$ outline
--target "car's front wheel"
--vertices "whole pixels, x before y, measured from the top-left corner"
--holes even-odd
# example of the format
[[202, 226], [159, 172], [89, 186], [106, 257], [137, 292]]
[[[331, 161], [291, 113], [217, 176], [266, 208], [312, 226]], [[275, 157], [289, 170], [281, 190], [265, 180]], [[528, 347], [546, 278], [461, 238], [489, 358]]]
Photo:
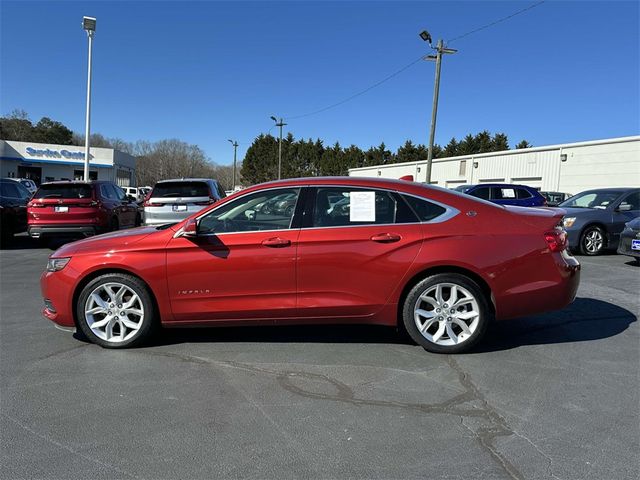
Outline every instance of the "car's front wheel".
[[585, 229], [580, 238], [580, 250], [582, 254], [592, 256], [600, 254], [605, 249], [606, 239], [605, 232], [599, 226], [592, 226]]
[[134, 276], [117, 273], [111, 273], [97, 277], [85, 286], [79, 296], [76, 307], [78, 321], [80, 329], [89, 340], [103, 347], [110, 348], [124, 348], [139, 344], [149, 336], [153, 328], [155, 320], [154, 304], [148, 289], [141, 280]]
[[474, 281], [463, 275], [451, 273], [433, 275], [424, 279], [414, 286], [406, 297], [403, 308], [403, 320], [405, 328], [414, 341], [430, 352], [451, 354], [464, 352], [473, 347], [485, 333], [489, 320], [490, 312], [485, 295]]

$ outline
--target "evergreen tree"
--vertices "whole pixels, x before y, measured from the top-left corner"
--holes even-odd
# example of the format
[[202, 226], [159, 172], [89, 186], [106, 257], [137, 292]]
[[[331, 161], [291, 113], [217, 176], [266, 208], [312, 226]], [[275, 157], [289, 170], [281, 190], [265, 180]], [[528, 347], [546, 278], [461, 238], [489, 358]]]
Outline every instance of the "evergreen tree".
[[445, 148], [443, 152], [443, 157], [451, 157], [460, 155], [459, 150], [459, 144], [453, 136], [450, 141]]
[[502, 133], [496, 133], [493, 137], [492, 141], [493, 145], [492, 147], [492, 151], [500, 151], [509, 150], [508, 138], [506, 134]]
[[531, 145], [527, 140], [523, 140], [517, 144], [515, 148], [518, 149], [523, 149], [530, 148], [534, 145]]

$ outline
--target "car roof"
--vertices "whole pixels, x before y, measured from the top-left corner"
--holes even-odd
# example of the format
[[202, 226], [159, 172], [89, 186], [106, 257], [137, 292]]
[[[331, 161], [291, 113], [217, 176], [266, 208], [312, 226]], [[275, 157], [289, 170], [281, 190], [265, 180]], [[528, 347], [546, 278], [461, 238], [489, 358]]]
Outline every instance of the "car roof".
[[176, 179], [171, 179], [159, 180], [156, 184], [164, 183], [169, 182], [182, 182], [197, 181], [208, 182], [212, 181], [216, 181], [215, 179], [207, 178], [178, 178]]
[[525, 188], [534, 189], [535, 191], [535, 188], [527, 185], [521, 184], [499, 183], [481, 183], [483, 184], [478, 184], [470, 185], [470, 187], [508, 187], [506, 188], [513, 187], [521, 187]]

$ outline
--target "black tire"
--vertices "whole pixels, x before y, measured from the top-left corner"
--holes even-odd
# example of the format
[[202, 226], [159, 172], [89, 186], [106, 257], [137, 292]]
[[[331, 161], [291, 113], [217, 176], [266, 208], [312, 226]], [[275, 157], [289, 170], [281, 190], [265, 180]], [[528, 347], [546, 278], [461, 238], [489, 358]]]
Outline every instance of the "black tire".
[[272, 209], [270, 205], [266, 204], [261, 207], [260, 212], [266, 215], [268, 215], [272, 213]]
[[293, 215], [294, 207], [295, 206], [288, 206], [285, 211], [285, 216], [290, 217]]
[[[148, 288], [140, 279], [131, 275], [116, 273], [109, 273], [100, 276], [94, 279], [85, 286], [79, 296], [75, 307], [78, 321], [78, 325], [82, 333], [88, 340], [105, 348], [110, 348], [114, 349], [131, 347], [139, 345], [150, 338], [157, 324], [157, 316], [152, 298]], [[101, 286], [110, 283], [115, 283], [124, 285], [130, 289], [138, 296], [143, 308], [144, 314], [138, 329], [131, 337], [121, 341], [110, 341], [99, 337], [94, 332], [89, 325], [85, 312], [85, 306], [92, 292]]]
[[595, 226], [588, 226], [582, 233], [580, 237], [580, 243], [579, 245], [580, 251], [583, 255], [594, 256], [601, 254], [606, 249], [606, 233], [601, 227]]
[[119, 222], [117, 218], [118, 217], [113, 217], [110, 222], [109, 231], [115, 231], [119, 230]]
[[[491, 319], [491, 311], [485, 294], [475, 282], [464, 275], [453, 273], [444, 273], [427, 277], [415, 285], [408, 294], [404, 302], [402, 312], [402, 318], [405, 329], [414, 341], [429, 352], [445, 354], [453, 354], [465, 352], [471, 349], [483, 336]], [[438, 329], [442, 325], [449, 323], [453, 329], [458, 330], [457, 334], [465, 337], [460, 343], [449, 345], [442, 345], [428, 339], [419, 331], [415, 318], [415, 313], [420, 297], [438, 284], [454, 285], [469, 292], [477, 304], [479, 313], [474, 331], [468, 336], [462, 332], [459, 325], [448, 321], [450, 313], [443, 312], [442, 321], [433, 323], [433, 328]], [[463, 309], [455, 313], [466, 313]], [[432, 327], [426, 328], [427, 334]], [[451, 288], [448, 293], [451, 294]], [[469, 325], [475, 323], [472, 321]]]
[[142, 225], [142, 218], [140, 213], [138, 213], [136, 214], [135, 223], [134, 227], [138, 227]]

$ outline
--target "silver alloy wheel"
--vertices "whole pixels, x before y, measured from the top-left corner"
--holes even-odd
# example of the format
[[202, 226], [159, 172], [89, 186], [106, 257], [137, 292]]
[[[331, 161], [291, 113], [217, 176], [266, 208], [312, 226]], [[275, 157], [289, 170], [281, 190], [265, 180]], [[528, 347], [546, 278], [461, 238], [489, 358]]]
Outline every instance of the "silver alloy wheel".
[[585, 237], [585, 249], [590, 253], [597, 253], [602, 247], [604, 243], [604, 239], [600, 231], [596, 229], [589, 231]]
[[477, 300], [471, 292], [458, 284], [450, 283], [439, 283], [426, 289], [418, 299], [414, 307], [414, 314], [415, 324], [419, 332], [429, 341], [437, 345], [446, 346], [457, 345], [469, 339], [477, 329], [480, 322], [480, 310]]
[[130, 339], [138, 332], [144, 322], [144, 306], [139, 296], [130, 286], [117, 282], [110, 282], [98, 286], [91, 292], [86, 301], [84, 309], [85, 317], [88, 326], [97, 337], [105, 341], [115, 343], [121, 343]]

